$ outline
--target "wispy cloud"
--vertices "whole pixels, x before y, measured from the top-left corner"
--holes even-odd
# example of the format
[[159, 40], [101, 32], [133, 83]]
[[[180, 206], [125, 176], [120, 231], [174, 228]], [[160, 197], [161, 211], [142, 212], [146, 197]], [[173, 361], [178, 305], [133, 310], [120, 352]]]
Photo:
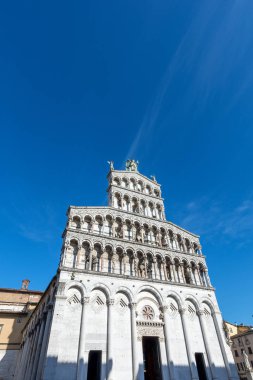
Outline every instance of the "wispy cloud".
[[[224, 104], [224, 110], [228, 111], [238, 100], [253, 82], [253, 74], [249, 64], [246, 71], [237, 69], [243, 62], [247, 62], [247, 54], [252, 41], [252, 26], [251, 19], [248, 14], [252, 8], [251, 2], [234, 0], [223, 5], [218, 1], [207, 2], [203, 0], [197, 10], [169, 62], [155, 94], [147, 108], [146, 112], [126, 155], [126, 159], [134, 157], [141, 144], [152, 141], [153, 134], [165, 126], [168, 128], [168, 123], [171, 119], [169, 115], [173, 115], [175, 103], [167, 100], [167, 94], [173, 95], [172, 88], [176, 78], [185, 76], [186, 80], [185, 87], [180, 98], [180, 112], [186, 112], [198, 106], [203, 110], [210, 99], [214, 96], [217, 90], [231, 85], [231, 74], [240, 71], [241, 78], [231, 92], [231, 96], [223, 100]], [[167, 120], [164, 124], [159, 121], [161, 111], [166, 105], [166, 110], [163, 117]]]
[[180, 224], [184, 227], [194, 231], [199, 234], [211, 239], [215, 237], [228, 239], [231, 241], [237, 240], [237, 244], [243, 244], [245, 239], [248, 241], [253, 239], [252, 226], [253, 228], [253, 200], [251, 199], [245, 200], [235, 207], [229, 210], [225, 211], [221, 202], [214, 201], [209, 197], [203, 197], [200, 199], [191, 201], [186, 205], [185, 212], [186, 216], [182, 216], [181, 219]]

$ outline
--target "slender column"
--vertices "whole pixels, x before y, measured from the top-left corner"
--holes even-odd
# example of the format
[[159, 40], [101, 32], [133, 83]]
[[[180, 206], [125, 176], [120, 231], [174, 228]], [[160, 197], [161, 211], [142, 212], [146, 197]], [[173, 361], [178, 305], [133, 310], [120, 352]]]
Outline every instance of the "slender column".
[[174, 249], [179, 250], [177, 239], [177, 236], [173, 234], [173, 241]]
[[81, 301], [82, 305], [81, 319], [80, 326], [79, 344], [78, 351], [77, 371], [77, 380], [81, 380], [86, 378], [85, 367], [85, 317], [85, 305], [89, 302], [89, 298], [87, 297], [83, 297]]
[[183, 283], [186, 283], [186, 280], [184, 272], [184, 265], [181, 264], [180, 267], [182, 278]]
[[181, 264], [178, 264], [177, 268], [178, 276], [178, 280], [181, 284], [182, 283], [184, 282], [182, 276]]
[[114, 299], [110, 299], [107, 303], [108, 307], [107, 327], [107, 380], [109, 380], [113, 378], [113, 362], [112, 343], [112, 317], [113, 313], [112, 312], [112, 308], [114, 304]]
[[36, 377], [36, 380], [41, 380], [41, 376], [42, 378], [44, 364], [46, 351], [48, 342], [49, 335], [49, 331], [51, 324], [52, 308], [52, 304], [49, 304], [47, 307], [47, 314], [45, 327], [43, 339], [41, 349], [39, 361], [38, 365], [38, 369]]
[[76, 265], [75, 265], [77, 269], [79, 267], [80, 259], [81, 255], [82, 245], [80, 245], [79, 244], [77, 253], [76, 258]]
[[175, 267], [174, 263], [171, 264], [172, 270], [172, 277], [173, 275], [172, 281], [177, 282], [176, 274], [175, 271]]
[[116, 234], [114, 233], [116, 232], [115, 229], [115, 219], [112, 219], [112, 237], [115, 237]]
[[138, 380], [138, 366], [137, 347], [137, 340], [136, 321], [136, 303], [132, 302], [134, 303], [130, 303], [131, 313], [131, 333], [132, 353], [132, 371], [133, 375], [132, 379], [134, 380]]
[[206, 328], [203, 316], [204, 313], [202, 309], [197, 312], [197, 316], [198, 314], [201, 329], [205, 347], [209, 364], [210, 369], [212, 378], [213, 380], [217, 379], [214, 362], [212, 356], [212, 351], [209, 345], [209, 339], [208, 341], [207, 335]]
[[203, 286], [204, 285], [203, 282], [200, 272], [199, 268], [197, 266], [197, 271], [199, 279], [200, 285]]
[[88, 265], [89, 272], [92, 268], [92, 251], [93, 251], [90, 247], [89, 256], [89, 267]]
[[141, 242], [144, 243], [144, 231], [142, 226], [140, 229], [141, 238]]
[[169, 324], [168, 311], [168, 307], [167, 305], [163, 305], [162, 309], [164, 314], [164, 326], [165, 344], [167, 357], [167, 361], [169, 373], [169, 376], [170, 380], [175, 380], [174, 369], [174, 364], [172, 358], [170, 347], [169, 336], [170, 338], [169, 331]]
[[[162, 279], [167, 280], [168, 280], [165, 266], [165, 262], [162, 260], [161, 264], [162, 266]], [[163, 277], [164, 275], [164, 279]]]
[[156, 264], [157, 266], [157, 260], [155, 257], [153, 260], [153, 265], [154, 275], [154, 279], [158, 278], [157, 277]]
[[225, 349], [224, 344], [222, 337], [217, 319], [216, 314], [215, 312], [212, 312], [212, 315], [215, 328], [219, 343], [223, 358], [227, 372], [228, 376], [228, 379], [231, 380], [233, 379], [230, 368]]
[[36, 351], [34, 359], [34, 363], [33, 365], [31, 379], [35, 379], [36, 377], [37, 368], [38, 364], [39, 356], [41, 349], [43, 335], [44, 331], [45, 324], [45, 320], [46, 319], [42, 318], [39, 330], [39, 334], [37, 344]]
[[122, 226], [122, 239], [126, 239], [126, 225], [123, 221]]
[[193, 355], [192, 349], [191, 346], [191, 342], [188, 335], [187, 322], [186, 323], [185, 313], [186, 309], [181, 308], [179, 310], [181, 317], [182, 324], [185, 341], [186, 348], [189, 365], [190, 370], [191, 374], [191, 380], [199, 380], [199, 378], [196, 370], [195, 359]]
[[204, 271], [206, 280], [207, 286], [212, 286], [210, 280], [210, 276], [209, 278], [208, 271], [206, 270]]

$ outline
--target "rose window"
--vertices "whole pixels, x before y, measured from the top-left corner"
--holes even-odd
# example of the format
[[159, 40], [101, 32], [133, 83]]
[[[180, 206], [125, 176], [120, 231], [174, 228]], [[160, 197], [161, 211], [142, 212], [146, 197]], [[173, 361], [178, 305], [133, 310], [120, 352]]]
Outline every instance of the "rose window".
[[142, 312], [143, 318], [147, 320], [151, 320], [153, 319], [155, 314], [154, 315], [154, 311], [153, 308], [147, 305], [143, 307]]

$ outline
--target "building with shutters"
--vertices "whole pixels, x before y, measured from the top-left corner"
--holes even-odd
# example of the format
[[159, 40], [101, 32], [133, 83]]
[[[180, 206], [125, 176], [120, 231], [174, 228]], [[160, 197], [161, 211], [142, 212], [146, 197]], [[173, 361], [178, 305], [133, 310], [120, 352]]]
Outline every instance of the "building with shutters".
[[0, 288], [0, 380], [8, 380], [13, 379], [15, 368], [16, 359], [19, 352], [20, 346], [22, 339], [22, 331], [39, 301], [43, 293], [42, 291], [29, 290], [29, 280], [24, 280], [23, 279], [21, 289]]

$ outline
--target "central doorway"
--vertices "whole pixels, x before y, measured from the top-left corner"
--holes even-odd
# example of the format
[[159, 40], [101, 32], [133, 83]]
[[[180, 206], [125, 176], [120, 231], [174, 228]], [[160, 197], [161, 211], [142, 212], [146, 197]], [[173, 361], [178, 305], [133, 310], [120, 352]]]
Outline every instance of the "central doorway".
[[199, 377], [199, 380], [207, 380], [206, 370], [205, 365], [204, 357], [203, 353], [195, 353], [195, 357], [196, 361], [197, 369]]
[[161, 360], [160, 353], [159, 338], [157, 337], [143, 337], [142, 343], [143, 349], [143, 353], [144, 375], [144, 379], [147, 380], [162, 380]]
[[89, 352], [88, 362], [87, 379], [88, 380], [100, 380], [101, 368], [102, 351], [95, 351], [95, 350]]

